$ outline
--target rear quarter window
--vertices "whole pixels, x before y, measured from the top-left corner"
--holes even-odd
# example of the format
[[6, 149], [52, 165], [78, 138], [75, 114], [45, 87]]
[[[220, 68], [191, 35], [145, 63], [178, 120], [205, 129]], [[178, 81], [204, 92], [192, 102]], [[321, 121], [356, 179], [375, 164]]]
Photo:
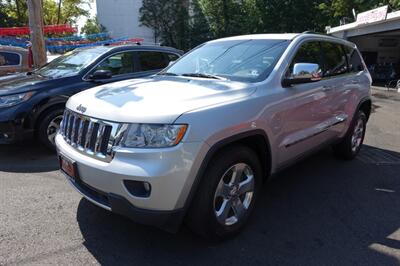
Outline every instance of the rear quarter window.
[[359, 54], [356, 49], [353, 48], [348, 46], [343, 46], [344, 50], [347, 56], [349, 72], [354, 73], [365, 70], [364, 69], [364, 66], [361, 58]]
[[16, 53], [6, 52], [0, 52], [0, 66], [15, 66], [20, 65], [21, 56], [20, 55]]

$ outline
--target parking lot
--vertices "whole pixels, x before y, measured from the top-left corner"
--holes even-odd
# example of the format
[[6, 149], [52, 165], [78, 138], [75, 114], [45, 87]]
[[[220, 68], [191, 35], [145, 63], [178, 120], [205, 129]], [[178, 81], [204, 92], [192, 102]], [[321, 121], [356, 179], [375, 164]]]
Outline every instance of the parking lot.
[[374, 110], [369, 122], [365, 144], [359, 157], [354, 161], [346, 162], [335, 159], [328, 148], [284, 171], [265, 185], [254, 214], [245, 231], [236, 238], [217, 244], [205, 242], [183, 227], [178, 234], [170, 234], [154, 228], [135, 224], [126, 218], [111, 214], [91, 204], [72, 189], [58, 171], [57, 158], [38, 144], [26, 143], [10, 146], [0, 146], [0, 265], [30, 264], [41, 265], [123, 264], [140, 265], [337, 265], [398, 265], [400, 261], [400, 94], [395, 92], [390, 93], [380, 90], [374, 90]]

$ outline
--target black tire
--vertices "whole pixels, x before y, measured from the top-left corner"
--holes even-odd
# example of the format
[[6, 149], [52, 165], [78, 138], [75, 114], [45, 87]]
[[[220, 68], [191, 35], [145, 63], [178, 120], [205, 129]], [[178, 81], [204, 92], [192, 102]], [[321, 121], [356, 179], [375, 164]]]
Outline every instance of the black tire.
[[[336, 156], [341, 159], [347, 160], [351, 160], [355, 158], [359, 152], [362, 146], [365, 135], [367, 119], [365, 113], [359, 110], [353, 119], [349, 129], [345, 136], [339, 144], [333, 145], [333, 149]], [[362, 134], [358, 134], [361, 139], [358, 145], [353, 145], [353, 137], [355, 134], [355, 132], [358, 128], [358, 123], [361, 123], [362, 127]]]
[[[216, 241], [234, 236], [242, 230], [252, 212], [256, 200], [262, 183], [262, 170], [259, 159], [255, 152], [246, 146], [242, 145], [237, 145], [225, 149], [213, 157], [205, 172], [197, 192], [189, 210], [186, 222], [192, 231], [210, 240]], [[228, 199], [221, 196], [215, 198], [217, 188], [222, 180], [224, 175], [232, 181], [234, 178], [230, 179], [228, 170], [235, 165], [238, 169], [245, 165], [243, 173], [240, 180], [245, 183], [243, 179], [250, 180], [249, 176], [253, 176], [253, 190], [245, 193], [239, 196], [241, 188], [240, 184], [234, 185], [238, 195], [231, 196], [233, 189], [228, 193], [232, 202], [237, 202], [238, 197], [245, 208], [246, 200], [251, 193], [251, 200], [247, 202], [247, 208], [240, 210], [245, 210], [235, 224], [227, 225], [218, 221], [215, 207], [222, 209], [222, 203], [221, 207], [217, 207], [217, 202], [221, 202]], [[231, 213], [235, 216], [237, 212], [238, 208], [236, 203], [231, 203], [233, 204], [228, 214]], [[235, 219], [229, 216], [228, 219], [220, 218], [220, 220], [227, 221]], [[224, 216], [221, 213], [220, 217]]]
[[[55, 146], [54, 142], [49, 139], [50, 137], [48, 133], [50, 133], [50, 128], [49, 130], [50, 123], [55, 122], [55, 120], [59, 122], [61, 122], [62, 115], [64, 110], [59, 108], [55, 108], [48, 111], [43, 115], [39, 118], [37, 130], [37, 136], [39, 141], [43, 144], [49, 149], [51, 150], [55, 150]], [[51, 132], [52, 134], [56, 133], [57, 128], [53, 128], [55, 129]]]

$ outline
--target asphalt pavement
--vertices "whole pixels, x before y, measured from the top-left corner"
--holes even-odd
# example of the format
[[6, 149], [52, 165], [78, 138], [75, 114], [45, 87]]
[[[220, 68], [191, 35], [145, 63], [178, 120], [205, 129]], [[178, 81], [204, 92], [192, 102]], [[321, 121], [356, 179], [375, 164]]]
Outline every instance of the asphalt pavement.
[[170, 234], [154, 228], [136, 224], [125, 218], [100, 209], [78, 195], [68, 184], [59, 172], [56, 156], [37, 144], [28, 142], [10, 146], [0, 146], [0, 265], [156, 265], [400, 265], [400, 94], [375, 89], [373, 113], [369, 122], [365, 144], [359, 157], [352, 162], [336, 160], [328, 148], [282, 172], [274, 179], [265, 185], [254, 214], [245, 230], [236, 238], [217, 244], [208, 243], [194, 235], [184, 226], [177, 234]]

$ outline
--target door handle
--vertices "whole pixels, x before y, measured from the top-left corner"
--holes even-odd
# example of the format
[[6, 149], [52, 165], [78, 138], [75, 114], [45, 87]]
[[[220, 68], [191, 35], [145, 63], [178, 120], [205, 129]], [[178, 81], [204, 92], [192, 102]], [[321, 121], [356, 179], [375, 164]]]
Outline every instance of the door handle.
[[352, 79], [351, 84], [358, 84], [359, 83], [358, 80], [353, 80]]

